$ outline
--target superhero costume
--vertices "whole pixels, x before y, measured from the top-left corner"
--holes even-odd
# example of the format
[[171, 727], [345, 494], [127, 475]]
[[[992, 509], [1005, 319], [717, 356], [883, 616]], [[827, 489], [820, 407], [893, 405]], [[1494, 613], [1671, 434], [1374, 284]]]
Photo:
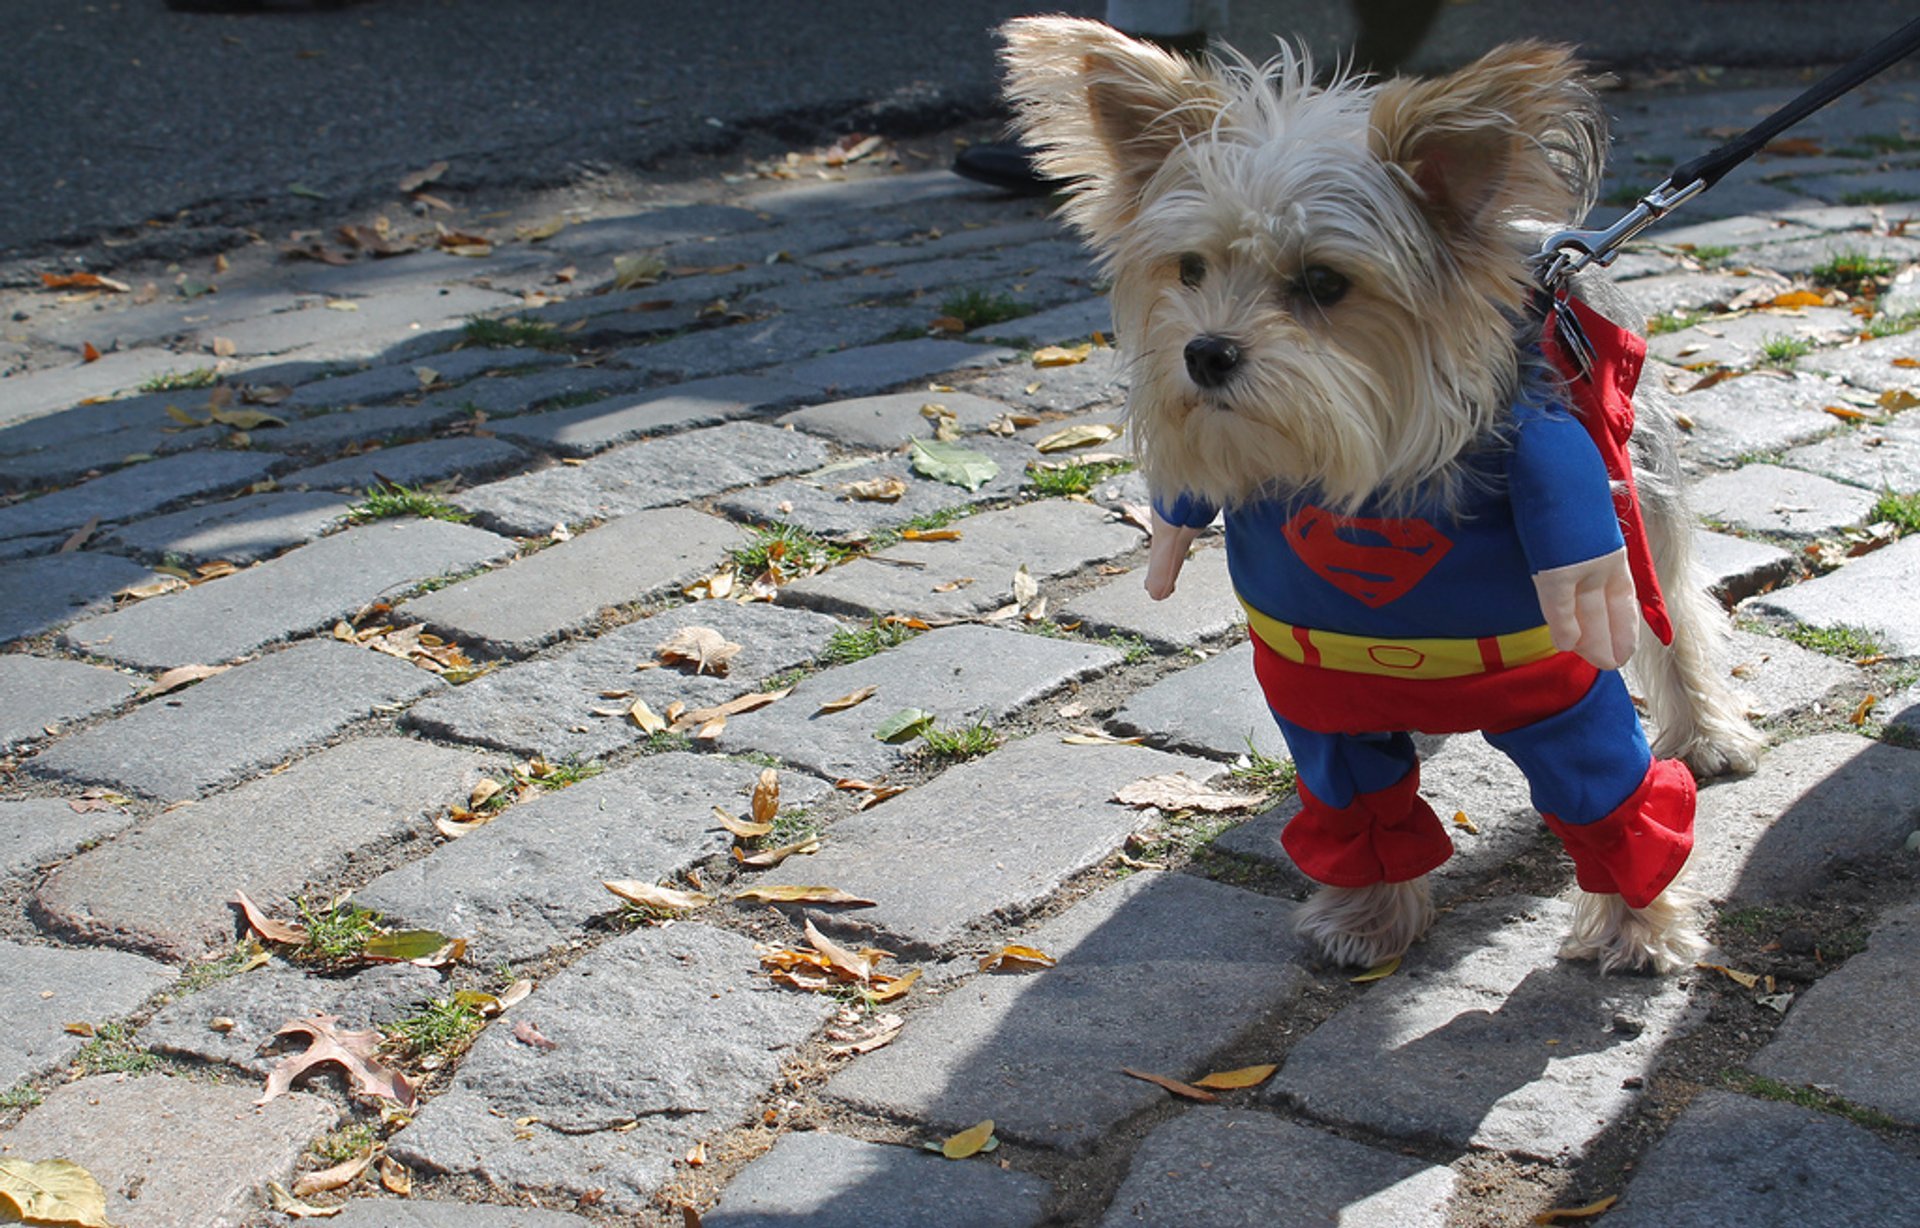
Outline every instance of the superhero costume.
[[[1390, 509], [1370, 504], [1344, 516], [1317, 505], [1310, 495], [1249, 501], [1226, 512], [1226, 550], [1235, 590], [1247, 609], [1259, 681], [1297, 764], [1302, 811], [1285, 828], [1281, 841], [1305, 874], [1343, 888], [1416, 878], [1443, 863], [1453, 850], [1445, 828], [1418, 792], [1418, 762], [1409, 733], [1481, 732], [1526, 774], [1535, 806], [1572, 856], [1581, 888], [1645, 906], [1676, 876], [1690, 851], [1695, 794], [1691, 775], [1679, 761], [1654, 759], [1620, 675], [1553, 648], [1532, 580], [1533, 573], [1597, 558], [1623, 548], [1622, 521], [1594, 429], [1555, 401], [1523, 397], [1497, 443], [1468, 458], [1468, 492], [1453, 512], [1436, 504]], [[1211, 523], [1218, 509], [1184, 493], [1154, 505], [1168, 523], [1195, 528]], [[1642, 537], [1634, 571], [1650, 576]], [[1650, 583], [1641, 586], [1643, 605], [1658, 598]]]

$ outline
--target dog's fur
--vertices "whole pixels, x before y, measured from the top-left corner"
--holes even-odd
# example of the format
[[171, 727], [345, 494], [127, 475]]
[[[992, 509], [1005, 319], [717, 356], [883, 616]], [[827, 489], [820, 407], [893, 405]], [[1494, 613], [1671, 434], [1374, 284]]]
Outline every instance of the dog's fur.
[[[1043, 174], [1076, 181], [1064, 214], [1089, 240], [1111, 276], [1115, 332], [1128, 353], [1130, 434], [1152, 488], [1192, 492], [1218, 505], [1308, 488], [1333, 509], [1453, 498], [1468, 479], [1463, 455], [1497, 437], [1520, 388], [1555, 376], [1525, 354], [1531, 252], [1544, 230], [1574, 223], [1594, 204], [1606, 139], [1603, 113], [1567, 50], [1536, 43], [1514, 43], [1443, 79], [1315, 82], [1310, 63], [1287, 49], [1262, 67], [1229, 52], [1197, 64], [1083, 19], [1027, 17], [1005, 26], [1010, 98]], [[1655, 380], [1641, 383], [1633, 448], [1643, 516], [1677, 636], [1669, 649], [1642, 627], [1635, 672], [1657, 734], [1655, 754], [1683, 758], [1698, 776], [1753, 769], [1762, 743], [1714, 665], [1726, 622], [1693, 570], [1689, 516], [1681, 499], [1672, 405]], [[1357, 889], [1324, 888], [1301, 909], [1299, 926], [1331, 959], [1365, 966], [1403, 952], [1432, 921], [1428, 885], [1421, 881]], [[1636, 911], [1614, 897], [1584, 897], [1565, 953], [1612, 968], [1670, 969], [1692, 958], [1691, 913], [1669, 894]], [[1183, 351], [1195, 337], [1229, 337], [1241, 354], [1232, 381], [1202, 389], [1188, 372]], [[1607, 281], [1589, 276], [1575, 293], [1614, 321], [1630, 319], [1631, 307]], [[1349, 285], [1329, 306], [1316, 304], [1302, 277], [1314, 268], [1339, 270]]]

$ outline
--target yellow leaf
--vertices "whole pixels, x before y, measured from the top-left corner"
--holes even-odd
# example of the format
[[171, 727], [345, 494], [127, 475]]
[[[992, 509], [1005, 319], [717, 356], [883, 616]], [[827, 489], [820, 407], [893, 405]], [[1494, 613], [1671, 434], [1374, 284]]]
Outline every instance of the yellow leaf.
[[876, 685], [869, 685], [821, 704], [816, 714], [832, 713], [847, 710], [864, 702], [875, 694], [878, 689]]
[[954, 1135], [943, 1141], [940, 1150], [947, 1159], [964, 1159], [979, 1153], [993, 1136], [994, 1123], [990, 1118], [972, 1127]]
[[1827, 405], [1822, 407], [1823, 411], [1831, 415], [1846, 421], [1864, 421], [1872, 416], [1859, 410], [1848, 407], [1836, 405]]
[[1196, 1087], [1224, 1090], [1235, 1090], [1259, 1085], [1271, 1077], [1278, 1069], [1277, 1064], [1262, 1064], [1227, 1071], [1211, 1073], [1195, 1081]]
[[1472, 834], [1479, 834], [1479, 829], [1470, 817], [1463, 811], [1457, 811], [1452, 820], [1455, 825]]
[[753, 839], [769, 834], [773, 828], [772, 821], [758, 822], [748, 822], [732, 815], [716, 805], [711, 811], [723, 828], [738, 838]]
[[644, 732], [650, 735], [667, 731], [668, 722], [653, 712], [642, 699], [634, 699], [626, 715], [638, 727]]
[[165, 411], [170, 418], [185, 425], [197, 427], [207, 425], [212, 419], [199, 419], [194, 417], [186, 411], [172, 405], [168, 405]]
[[905, 995], [919, 978], [921, 970], [915, 969], [900, 977], [887, 977], [876, 974], [871, 983], [871, 988], [865, 992], [865, 996], [870, 1003], [882, 1003], [894, 1001]]
[[1072, 347], [1048, 346], [1036, 351], [1033, 356], [1032, 363], [1035, 368], [1047, 368], [1074, 365], [1085, 362], [1094, 348], [1090, 342]]
[[23, 1222], [79, 1226], [83, 1228], [111, 1228], [106, 1217], [105, 1191], [86, 1169], [66, 1159], [54, 1159], [32, 1162], [19, 1159], [0, 1158], [0, 1210]]
[[1122, 434], [1123, 428], [1117, 423], [1083, 423], [1062, 428], [1045, 436], [1034, 445], [1038, 452], [1051, 453], [1113, 441]]
[[1912, 357], [1901, 357], [1890, 360], [1890, 365], [1896, 368], [1909, 369], [1920, 368], [1920, 360]]
[[1702, 962], [1695, 965], [1698, 969], [1717, 971], [1721, 973], [1743, 987], [1751, 989], [1759, 983], [1760, 979], [1758, 975], [1744, 972], [1719, 964], [1706, 963]]
[[957, 541], [962, 540], [962, 533], [957, 529], [943, 529], [929, 530], [907, 529], [902, 532], [901, 536], [903, 540], [919, 541]]
[[875, 906], [877, 902], [856, 896], [837, 888], [822, 886], [797, 886], [770, 886], [753, 888], [736, 893], [735, 899], [750, 902], [779, 903], [816, 903], [861, 906]]
[[1180, 1081], [1164, 1076], [1123, 1067], [1122, 1073], [1140, 1080], [1152, 1083], [1182, 1098], [1205, 1103], [1217, 1102], [1218, 1097], [1209, 1092]]
[[1806, 290], [1797, 290], [1778, 295], [1767, 302], [1765, 306], [1777, 308], [1793, 308], [1816, 307], [1823, 305], [1825, 300], [1822, 295]]
[[706, 906], [714, 902], [715, 897], [707, 894], [664, 887], [637, 880], [603, 880], [603, 887], [621, 899], [640, 906], [670, 911], [683, 911]]
[[820, 933], [809, 918], [804, 924], [804, 932], [809, 944], [820, 954], [825, 957], [834, 969], [851, 978], [862, 981], [869, 980], [873, 972], [873, 960], [861, 953], [849, 950]]
[[1395, 973], [1401, 965], [1401, 957], [1395, 956], [1350, 979], [1350, 983], [1359, 984], [1369, 983], [1385, 979]]
[[1878, 399], [1879, 407], [1889, 411], [1900, 411], [1920, 405], [1920, 397], [1904, 389], [1887, 389]]
[[241, 409], [214, 408], [209, 411], [211, 419], [239, 430], [248, 431], [266, 427], [282, 427], [286, 425], [283, 419], [257, 410]]
[[982, 959], [979, 964], [981, 971], [1030, 971], [1041, 970], [1055, 966], [1057, 962], [1055, 958], [1035, 948], [1014, 944], [1010, 944]]
[[409, 1196], [412, 1188], [410, 1172], [390, 1156], [382, 1155], [380, 1163], [380, 1182], [390, 1192], [402, 1197]]
[[1535, 1216], [1532, 1224], [1544, 1226], [1556, 1224], [1566, 1220], [1585, 1219], [1600, 1215], [1612, 1207], [1618, 1200], [1618, 1195], [1610, 1195], [1595, 1202], [1579, 1208], [1550, 1210]]

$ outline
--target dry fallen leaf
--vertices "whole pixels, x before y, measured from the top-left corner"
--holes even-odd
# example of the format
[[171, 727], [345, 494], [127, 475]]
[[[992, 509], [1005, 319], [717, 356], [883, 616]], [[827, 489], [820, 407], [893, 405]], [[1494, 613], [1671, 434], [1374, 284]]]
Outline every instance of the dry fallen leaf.
[[[669, 727], [674, 733], [697, 727], [704, 730], [718, 722], [722, 727], [727, 717], [755, 710], [777, 701], [790, 693], [791, 687], [771, 692], [753, 692], [710, 708], [683, 711], [678, 717], [673, 718]], [[718, 728], [705, 736], [717, 736]]]
[[148, 699], [164, 694], [224, 672], [231, 667], [224, 665], [186, 665], [165, 671], [150, 685], [137, 694], [138, 699]]
[[878, 902], [853, 895], [840, 889], [826, 886], [796, 885], [756, 887], [738, 892], [733, 898], [741, 901], [771, 903], [810, 903], [858, 906], [876, 906]]
[[515, 1038], [528, 1046], [544, 1050], [552, 1050], [558, 1048], [558, 1043], [548, 1038], [530, 1021], [523, 1019], [515, 1023], [512, 1033]]
[[878, 685], [868, 685], [850, 693], [825, 702], [816, 711], [816, 715], [843, 711], [859, 705], [877, 693]]
[[1700, 962], [1694, 967], [1704, 970], [1718, 971], [1744, 988], [1750, 989], [1758, 985], [1761, 979], [1758, 975], [1744, 972], [1719, 964]]
[[1032, 357], [1032, 365], [1036, 368], [1048, 368], [1075, 365], [1085, 362], [1091, 354], [1094, 348], [1090, 342], [1073, 347], [1055, 346], [1047, 346], [1035, 351]]
[[380, 1179], [382, 1186], [392, 1193], [402, 1198], [410, 1196], [412, 1188], [410, 1171], [390, 1156], [382, 1155], [380, 1161]]
[[1394, 974], [1401, 966], [1401, 957], [1395, 956], [1351, 978], [1349, 983], [1364, 984], [1382, 980]]
[[805, 922], [804, 933], [810, 945], [828, 960], [829, 964], [836, 970], [849, 977], [864, 982], [870, 979], [873, 973], [873, 960], [862, 953], [848, 950], [819, 932], [810, 919]]
[[903, 540], [916, 541], [962, 541], [962, 533], [958, 530], [947, 528], [930, 530], [908, 529], [902, 531], [901, 536]]
[[106, 1191], [85, 1168], [65, 1158], [37, 1161], [0, 1157], [0, 1214], [15, 1222], [75, 1226], [79, 1228], [111, 1228], [106, 1216]]
[[1063, 743], [1073, 745], [1140, 745], [1145, 743], [1145, 736], [1122, 737], [1091, 727], [1081, 727], [1061, 739]]
[[265, 1187], [270, 1208], [293, 1219], [328, 1218], [341, 1214], [345, 1209], [344, 1204], [325, 1207], [307, 1203], [291, 1194], [277, 1181], [269, 1181]]
[[1463, 811], [1457, 811], [1452, 819], [1453, 824], [1471, 834], [1479, 834], [1479, 829], [1472, 819]]
[[1274, 1064], [1262, 1064], [1227, 1071], [1211, 1073], [1195, 1081], [1194, 1086], [1213, 1090], [1235, 1090], [1259, 1085], [1269, 1079], [1279, 1068]]
[[1132, 806], [1151, 806], [1166, 810], [1197, 810], [1212, 813], [1251, 808], [1265, 803], [1267, 797], [1261, 793], [1240, 793], [1219, 789], [1193, 780], [1180, 771], [1147, 777], [1128, 784], [1115, 793], [1113, 800]]
[[1035, 948], [1021, 945], [1009, 944], [979, 961], [980, 971], [1030, 972], [1053, 967], [1058, 962], [1055, 958]]
[[755, 822], [749, 822], [741, 819], [720, 807], [714, 805], [711, 812], [723, 828], [740, 839], [756, 839], [771, 833], [774, 825], [771, 820]]
[[319, 1015], [288, 1022], [277, 1031], [274, 1038], [305, 1035], [310, 1043], [304, 1051], [284, 1057], [270, 1072], [263, 1096], [253, 1103], [262, 1106], [288, 1091], [293, 1081], [319, 1065], [336, 1064], [345, 1069], [354, 1092], [393, 1101], [405, 1108], [413, 1104], [414, 1091], [402, 1074], [381, 1064], [375, 1056], [383, 1036], [377, 1031], [343, 1031], [336, 1028], [339, 1016]]
[[654, 713], [643, 700], [635, 698], [625, 714], [640, 730], [650, 735], [665, 732], [668, 728], [668, 722], [660, 716]]
[[601, 885], [620, 899], [636, 905], [670, 912], [691, 910], [713, 904], [715, 896], [660, 886], [637, 880], [607, 880]]
[[730, 642], [716, 630], [702, 626], [690, 626], [679, 631], [656, 647], [656, 655], [663, 664], [692, 664], [696, 674], [712, 673], [723, 676], [727, 673], [731, 659], [742, 650], [742, 645]]
[[1586, 1219], [1600, 1215], [1612, 1207], [1618, 1200], [1618, 1195], [1610, 1195], [1583, 1207], [1568, 1209], [1556, 1209], [1543, 1212], [1535, 1216], [1531, 1222], [1536, 1225], [1549, 1226], [1568, 1220]]
[[1084, 423], [1067, 426], [1050, 433], [1035, 443], [1036, 450], [1044, 454], [1058, 452], [1112, 441], [1123, 433], [1123, 427], [1116, 423]]
[[1216, 1102], [1218, 1097], [1209, 1092], [1185, 1083], [1160, 1075], [1124, 1068], [1122, 1074], [1154, 1084], [1180, 1097], [1198, 1102], [1209, 1103]]
[[370, 1149], [363, 1155], [322, 1170], [305, 1174], [297, 1179], [292, 1189], [295, 1198], [305, 1198], [313, 1194], [338, 1189], [352, 1182], [370, 1165], [374, 1158], [374, 1152]]
[[880, 502], [896, 502], [908, 492], [908, 485], [901, 478], [891, 476], [853, 482], [841, 488], [853, 500]]
[[990, 1118], [968, 1129], [960, 1132], [943, 1141], [940, 1146], [940, 1151], [946, 1158], [955, 1160], [968, 1158], [981, 1152], [993, 1137], [994, 1123]]
[[763, 769], [757, 778], [751, 797], [751, 813], [756, 823], [771, 824], [778, 815], [780, 796], [780, 787], [777, 769], [770, 767]]
[[309, 940], [310, 934], [306, 928], [297, 924], [283, 922], [269, 916], [242, 891], [236, 889], [234, 901], [241, 909], [244, 917], [250, 927], [263, 938], [270, 942], [291, 945], [303, 945]]
[[748, 868], [770, 868], [778, 865], [791, 856], [812, 854], [819, 850], [820, 842], [818, 838], [810, 838], [776, 848], [749, 854], [737, 847], [732, 850], [735, 862]]

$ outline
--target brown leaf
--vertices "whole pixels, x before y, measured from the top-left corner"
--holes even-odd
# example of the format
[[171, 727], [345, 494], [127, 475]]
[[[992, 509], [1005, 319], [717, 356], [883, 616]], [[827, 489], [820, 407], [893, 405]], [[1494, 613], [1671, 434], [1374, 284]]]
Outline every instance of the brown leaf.
[[856, 896], [837, 888], [825, 886], [796, 885], [792, 886], [771, 886], [751, 888], [737, 893], [733, 899], [749, 902], [782, 903], [812, 903], [857, 906], [877, 906], [877, 902]]
[[113, 597], [132, 601], [144, 600], [187, 588], [190, 584], [184, 579], [177, 576], [163, 575], [160, 579], [148, 583], [128, 586], [114, 592]]
[[635, 698], [626, 712], [626, 716], [640, 729], [649, 735], [665, 732], [669, 722], [653, 712], [643, 700]]
[[449, 168], [448, 162], [441, 160], [435, 162], [423, 169], [406, 175], [396, 184], [397, 190], [403, 193], [410, 194], [439, 179]]
[[819, 838], [811, 838], [749, 855], [736, 846], [733, 850], [734, 860], [740, 865], [751, 868], [770, 868], [778, 865], [791, 856], [811, 854], [818, 851], [820, 844]]
[[1881, 408], [1890, 412], [1897, 412], [1920, 405], [1920, 397], [1905, 389], [1888, 389], [1881, 394], [1877, 402]]
[[1025, 972], [1042, 970], [1055, 966], [1057, 962], [1055, 958], [1035, 948], [1014, 944], [1009, 944], [982, 959], [979, 964], [980, 971], [996, 971]]
[[319, 1206], [308, 1203], [292, 1195], [277, 1181], [269, 1181], [265, 1187], [269, 1208], [294, 1220], [302, 1220], [310, 1218], [328, 1218], [342, 1214], [345, 1205]]
[[371, 1164], [375, 1153], [370, 1149], [366, 1154], [322, 1170], [302, 1175], [291, 1188], [295, 1198], [305, 1198], [313, 1194], [339, 1189], [355, 1180]]
[[1535, 1225], [1548, 1226], [1560, 1223], [1567, 1220], [1588, 1219], [1602, 1214], [1613, 1206], [1618, 1200], [1619, 1195], [1610, 1195], [1595, 1202], [1578, 1208], [1549, 1210], [1536, 1215], [1531, 1222]]
[[1142, 778], [1123, 787], [1115, 793], [1113, 800], [1135, 807], [1153, 806], [1165, 810], [1196, 810], [1212, 813], [1252, 808], [1266, 802], [1265, 794], [1258, 793], [1240, 793], [1219, 789], [1194, 781], [1180, 771]]
[[1216, 1102], [1218, 1097], [1209, 1092], [1185, 1083], [1160, 1075], [1124, 1068], [1122, 1072], [1131, 1077], [1152, 1083], [1180, 1097], [1204, 1103]]
[[1685, 393], [1691, 393], [1701, 391], [1736, 377], [1742, 373], [1734, 369], [1722, 367], [1712, 371], [1690, 386], [1685, 389]]
[[747, 822], [733, 815], [716, 805], [712, 810], [713, 815], [725, 830], [741, 839], [756, 839], [771, 833], [774, 824], [769, 820], [761, 822]]
[[403, 1198], [409, 1196], [412, 1188], [410, 1172], [391, 1156], [382, 1155], [380, 1161], [380, 1179], [382, 1186], [392, 1193]]
[[708, 906], [716, 898], [707, 894], [664, 887], [637, 880], [607, 880], [601, 885], [620, 899], [640, 906], [667, 911], [683, 911]]
[[545, 1036], [531, 1021], [523, 1019], [516, 1022], [512, 1030], [515, 1038], [525, 1044], [538, 1049], [551, 1050], [558, 1048], [558, 1044]]
[[1878, 702], [1878, 696], [1869, 693], [1862, 701], [1849, 719], [1849, 723], [1855, 726], [1860, 726], [1864, 725], [1869, 715]]
[[1063, 451], [1112, 441], [1122, 435], [1123, 427], [1115, 423], [1082, 423], [1065, 427], [1050, 433], [1034, 444], [1036, 450], [1044, 454]]
[[850, 693], [825, 702], [816, 710], [816, 714], [822, 714], [843, 711], [859, 705], [877, 693], [878, 685], [868, 685]]
[[853, 500], [880, 502], [896, 502], [908, 492], [908, 485], [896, 475], [853, 482], [842, 487], [843, 491]]
[[873, 960], [861, 953], [849, 950], [820, 933], [809, 918], [804, 925], [804, 932], [809, 944], [826, 959], [835, 970], [850, 978], [864, 982], [870, 979], [873, 973]]
[[655, 654], [663, 664], [691, 664], [696, 674], [712, 673], [723, 676], [728, 672], [729, 663], [742, 649], [742, 645], [730, 642], [716, 630], [701, 625], [682, 629], [656, 647]]
[[1764, 305], [1768, 307], [1788, 309], [1822, 306], [1825, 302], [1824, 296], [1807, 290], [1796, 290], [1780, 294], [1767, 301]]
[[132, 288], [125, 283], [90, 272], [76, 272], [63, 274], [44, 273], [40, 274], [44, 289], [104, 289], [116, 292], [129, 292]]
[[681, 732], [689, 728], [704, 727], [717, 720], [724, 722], [726, 717], [756, 710], [783, 698], [790, 693], [791, 687], [772, 692], [753, 692], [710, 708], [685, 711], [669, 725], [672, 731]]
[[186, 665], [165, 671], [150, 685], [137, 694], [138, 699], [147, 699], [171, 692], [187, 685], [224, 672], [231, 667], [224, 665], [211, 666], [205, 665]]
[[382, 1038], [378, 1031], [338, 1031], [338, 1016], [316, 1015], [309, 1018], [290, 1021], [279, 1029], [274, 1038], [304, 1035], [311, 1041], [305, 1051], [284, 1057], [270, 1072], [263, 1096], [253, 1103], [262, 1106], [289, 1090], [293, 1081], [319, 1065], [336, 1064], [345, 1069], [354, 1092], [393, 1101], [403, 1108], [411, 1107], [415, 1093], [403, 1075], [381, 1064], [375, 1055]]
[[310, 934], [306, 928], [297, 924], [280, 921], [269, 916], [242, 891], [236, 889], [234, 901], [241, 909], [244, 917], [250, 927], [263, 938], [270, 942], [291, 945], [302, 945], [309, 940]]
[[1837, 405], [1827, 405], [1822, 407], [1823, 412], [1846, 421], [1851, 421], [1855, 422], [1867, 420], [1873, 416], [1854, 408]]

